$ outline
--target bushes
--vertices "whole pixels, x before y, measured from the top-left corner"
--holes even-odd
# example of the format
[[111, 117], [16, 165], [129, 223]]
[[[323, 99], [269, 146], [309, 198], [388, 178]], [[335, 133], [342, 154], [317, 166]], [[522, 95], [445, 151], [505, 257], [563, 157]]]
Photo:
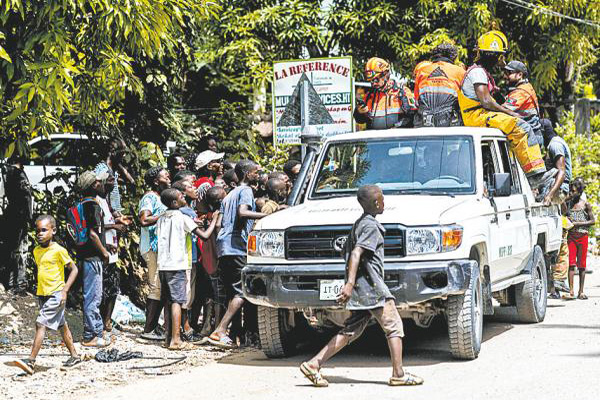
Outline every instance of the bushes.
[[573, 113], [568, 113], [561, 120], [560, 127], [556, 130], [565, 140], [568, 144], [571, 150], [573, 167], [573, 178], [579, 177], [583, 178], [586, 184], [586, 196], [594, 208], [595, 214], [598, 215], [600, 203], [600, 115], [596, 115], [591, 118], [591, 135], [575, 135], [575, 123]]

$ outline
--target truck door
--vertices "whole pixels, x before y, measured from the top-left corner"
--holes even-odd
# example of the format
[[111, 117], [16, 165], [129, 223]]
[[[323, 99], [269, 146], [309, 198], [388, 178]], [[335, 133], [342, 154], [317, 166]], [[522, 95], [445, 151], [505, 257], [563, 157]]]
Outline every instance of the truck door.
[[498, 140], [497, 143], [500, 156], [501, 165], [504, 173], [509, 173], [511, 177], [511, 195], [508, 197], [499, 198], [495, 201], [506, 204], [502, 207], [507, 210], [505, 214], [507, 229], [510, 230], [512, 239], [511, 249], [509, 257], [511, 260], [510, 270], [512, 276], [520, 273], [532, 249], [532, 235], [529, 217], [530, 211], [523, 195], [522, 187], [514, 154], [509, 149], [507, 140]]
[[[493, 211], [490, 217], [488, 225], [489, 229], [489, 243], [491, 248], [488, 251], [488, 259], [490, 266], [490, 278], [492, 282], [497, 282], [511, 276], [513, 260], [512, 261], [513, 227], [510, 222], [512, 215], [506, 217], [510, 212], [510, 202], [507, 197], [502, 198], [498, 197], [488, 196], [489, 201]], [[493, 184], [493, 173], [502, 173], [501, 162], [497, 148], [497, 144], [494, 139], [482, 140], [482, 155], [484, 174], [484, 181], [488, 188], [491, 188]]]

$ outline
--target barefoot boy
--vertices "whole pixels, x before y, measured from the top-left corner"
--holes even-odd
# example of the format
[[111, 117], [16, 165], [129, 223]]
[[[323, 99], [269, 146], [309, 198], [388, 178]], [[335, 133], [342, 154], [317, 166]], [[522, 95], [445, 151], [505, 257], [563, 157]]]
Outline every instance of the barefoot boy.
[[423, 383], [423, 379], [404, 371], [402, 365], [402, 339], [404, 335], [402, 321], [396, 308], [394, 298], [384, 282], [384, 227], [374, 218], [384, 210], [384, 197], [380, 187], [373, 185], [359, 187], [357, 198], [365, 213], [355, 223], [348, 238], [347, 249], [351, 251], [347, 260], [346, 282], [338, 298], [338, 302], [346, 305], [352, 313], [338, 334], [314, 357], [300, 366], [301, 371], [316, 387], [327, 387], [329, 382], [319, 373], [323, 364], [348, 344], [358, 338], [367, 326], [371, 316], [375, 318], [386, 334], [391, 355], [393, 372], [388, 384], [392, 386], [418, 385]]
[[[74, 347], [72, 335], [65, 319], [65, 306], [68, 293], [78, 274], [78, 270], [66, 249], [53, 241], [53, 237], [56, 232], [56, 221], [51, 215], [42, 215], [36, 219], [36, 237], [39, 244], [34, 250], [34, 256], [38, 271], [38, 279], [37, 292], [40, 308], [39, 315], [36, 321], [36, 331], [31, 351], [29, 358], [16, 360], [9, 364], [18, 367], [29, 374], [34, 374], [35, 359], [41, 348], [46, 329], [60, 330], [65, 344], [71, 356], [63, 365], [69, 367], [76, 365], [81, 361]], [[64, 278], [64, 267], [71, 270], [66, 284]]]
[[158, 252], [157, 257], [158, 267], [161, 284], [161, 299], [165, 305], [166, 340], [165, 344], [171, 350], [188, 350], [193, 348], [190, 343], [182, 343], [180, 334], [182, 306], [188, 302], [186, 291], [187, 281], [186, 271], [191, 269], [191, 244], [191, 232], [203, 240], [207, 240], [214, 230], [216, 223], [216, 217], [206, 230], [201, 230], [193, 219], [181, 212], [179, 208], [186, 207], [186, 200], [182, 192], [172, 187], [161, 192], [161, 202], [169, 208], [157, 221]]

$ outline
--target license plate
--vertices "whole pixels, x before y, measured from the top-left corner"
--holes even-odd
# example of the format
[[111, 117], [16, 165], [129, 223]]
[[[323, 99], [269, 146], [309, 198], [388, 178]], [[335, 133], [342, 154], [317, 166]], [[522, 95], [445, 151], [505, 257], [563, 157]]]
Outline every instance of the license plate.
[[344, 279], [334, 279], [332, 280], [320, 280], [319, 283], [320, 292], [319, 299], [322, 300], [336, 300], [341, 292], [344, 285]]

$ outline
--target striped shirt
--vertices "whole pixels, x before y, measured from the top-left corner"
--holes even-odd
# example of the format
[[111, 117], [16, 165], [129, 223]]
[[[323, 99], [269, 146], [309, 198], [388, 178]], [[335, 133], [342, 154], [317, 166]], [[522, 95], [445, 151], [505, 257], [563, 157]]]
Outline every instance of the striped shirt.
[[112, 173], [114, 175], [115, 183], [114, 187], [109, 197], [111, 206], [113, 210], [119, 212], [123, 209], [121, 205], [121, 198], [119, 190], [119, 184], [118, 180], [119, 176], [118, 172], [114, 171], [108, 166], [106, 162], [101, 162], [96, 165], [95, 169], [95, 173], [98, 174], [105, 172]]

